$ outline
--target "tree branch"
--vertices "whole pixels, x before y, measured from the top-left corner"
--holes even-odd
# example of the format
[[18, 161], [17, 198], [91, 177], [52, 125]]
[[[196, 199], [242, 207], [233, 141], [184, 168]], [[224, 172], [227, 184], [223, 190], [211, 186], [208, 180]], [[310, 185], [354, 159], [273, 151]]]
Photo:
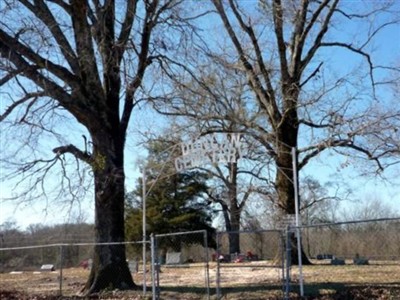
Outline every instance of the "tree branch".
[[[30, 65], [27, 61], [24, 60], [21, 54], [17, 53], [14, 49], [10, 47], [6, 44], [0, 39], [0, 57], [6, 58], [14, 64], [18, 68], [19, 72], [34, 82], [43, 89], [44, 92], [49, 96], [60, 101], [65, 107], [71, 108], [73, 103], [72, 99], [69, 94], [65, 91], [58, 85], [38, 72], [39, 67]], [[0, 31], [0, 37], [1, 35], [1, 29]], [[71, 111], [75, 111], [72, 108]]]
[[[71, 0], [72, 23], [73, 27], [76, 49], [80, 70], [80, 78], [83, 82], [83, 86], [88, 88], [87, 92], [97, 96], [98, 97], [104, 97], [104, 93], [99, 75], [96, 58], [93, 47], [93, 34], [87, 19], [87, 13], [89, 9], [87, 2], [79, 0]], [[97, 101], [97, 105], [101, 103], [101, 101]]]
[[275, 28], [275, 35], [277, 42], [278, 48], [278, 52], [280, 60], [281, 78], [282, 76], [281, 84], [284, 86], [288, 85], [289, 83], [290, 76], [288, 72], [288, 67], [286, 55], [286, 44], [284, 39], [283, 28], [283, 11], [282, 4], [280, 0], [273, 0], [273, 17]]
[[300, 88], [301, 88], [305, 85], [306, 85], [308, 81], [312, 79], [313, 77], [317, 75], [320, 70], [321, 66], [322, 68], [323, 62], [321, 62], [318, 66], [304, 81], [300, 83]]
[[375, 81], [373, 73], [374, 67], [371, 57], [369, 54], [361, 50], [361, 48], [355, 48], [350, 44], [339, 42], [324, 42], [319, 44], [322, 47], [339, 47], [347, 49], [357, 54], [359, 54], [365, 57], [368, 63], [370, 71], [369, 74], [370, 74], [370, 78], [372, 85], [374, 96], [375, 98]]
[[45, 93], [43, 92], [38, 92], [34, 93], [29, 93], [25, 95], [24, 96], [24, 97], [12, 103], [12, 104], [7, 107], [4, 113], [0, 115], [0, 122], [1, 122], [6, 118], [13, 112], [15, 108], [26, 102], [28, 102], [31, 98], [35, 98], [37, 99], [38, 97], [45, 96]]
[[73, 145], [71, 144], [69, 145], [57, 147], [53, 149], [53, 153], [54, 153], [58, 156], [63, 155], [61, 154], [69, 153], [76, 157], [76, 158], [81, 160], [89, 164], [91, 164], [93, 159], [92, 160], [92, 155], [89, 154], [80, 150], [76, 147]]
[[[33, 5], [29, 2], [25, 0], [21, 0], [25, 7], [27, 8], [45, 24], [50, 32], [57, 43], [61, 52], [75, 74], [79, 74], [79, 65], [75, 54], [69, 42], [65, 36], [58, 23], [54, 17], [46, 4], [41, 0], [35, 1], [35, 5]], [[62, 5], [63, 8], [69, 15], [71, 11], [69, 6]], [[57, 3], [58, 5], [63, 4], [61, 3]]]
[[24, 45], [15, 38], [14, 38], [9, 35], [4, 31], [0, 28], [0, 55], [5, 58], [7, 58], [10, 51], [17, 55], [22, 59], [22, 57], [26, 57], [39, 68], [43, 68], [47, 70], [56, 76], [63, 81], [67, 83], [72, 87], [76, 87], [79, 81], [77, 77], [71, 73], [65, 68], [50, 61], [42, 57], [36, 53], [30, 48]]
[[137, 71], [133, 79], [129, 84], [126, 91], [126, 95], [124, 101], [124, 106], [121, 120], [120, 133], [126, 132], [129, 121], [132, 111], [134, 107], [133, 98], [135, 93], [137, 89], [141, 86], [144, 74], [147, 67], [151, 62], [148, 58], [150, 42], [151, 35], [154, 28], [158, 20], [153, 16], [158, 15], [157, 8], [157, 1], [155, 1], [150, 4], [146, 6], [146, 13], [143, 22], [143, 27], [141, 35], [141, 40], [140, 44], [141, 48], [138, 54], [138, 64]]
[[123, 53], [126, 49], [127, 42], [128, 42], [131, 31], [135, 18], [136, 13], [137, 5], [138, 2], [133, 0], [128, 0], [126, 13], [125, 16], [124, 20], [122, 24], [120, 33], [117, 42], [117, 44], [119, 63], [121, 62], [123, 55]]
[[[247, 58], [244, 50], [225, 12], [223, 5], [220, 0], [212, 0], [214, 5], [216, 8], [233, 43], [239, 55], [239, 58], [245, 70], [249, 77], [249, 81], [254, 91], [258, 96], [257, 98], [265, 109], [271, 121], [271, 124], [276, 125], [281, 118], [281, 116], [278, 108], [277, 108], [272, 89], [265, 90], [255, 72], [253, 67]], [[235, 9], [234, 3], [230, 0], [230, 2], [232, 9]], [[241, 18], [239, 14], [239, 18], [238, 21], [244, 24], [243, 21], [241, 22]], [[257, 47], [257, 44], [253, 44], [253, 46]], [[248, 28], [246, 33], [249, 33]]]
[[367, 160], [372, 160], [376, 162], [380, 171], [385, 170], [380, 161], [381, 155], [376, 156], [370, 151], [360, 146], [354, 144], [353, 140], [347, 139], [341, 139], [333, 140], [335, 139], [330, 139], [325, 141], [315, 146], [308, 147], [304, 149], [299, 149], [299, 153], [308, 151], [312, 149], [315, 149], [304, 157], [298, 165], [298, 169], [300, 170], [308, 163], [310, 159], [316, 156], [325, 150], [330, 148], [339, 147], [349, 148], [357, 151], [364, 154], [369, 159]]
[[[309, 63], [312, 59], [319, 48], [320, 48], [322, 40], [328, 30], [331, 19], [336, 7], [338, 4], [339, 0], [335, 0], [331, 7], [330, 7], [327, 15], [324, 21], [318, 34], [304, 58], [302, 60], [301, 65], [301, 69], [304, 69]], [[325, 7], [327, 7], [330, 0], [326, 0], [322, 2], [316, 12], [315, 12], [302, 37], [304, 42], [309, 32], [315, 24], [319, 15]]]

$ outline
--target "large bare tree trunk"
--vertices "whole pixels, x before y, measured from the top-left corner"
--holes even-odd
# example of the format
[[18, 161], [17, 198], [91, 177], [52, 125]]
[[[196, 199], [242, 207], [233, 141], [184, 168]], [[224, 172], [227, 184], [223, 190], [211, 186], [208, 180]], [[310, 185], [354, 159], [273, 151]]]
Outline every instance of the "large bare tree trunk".
[[231, 232], [229, 235], [229, 248], [230, 254], [240, 253], [240, 232], [239, 234], [240, 227], [241, 213], [242, 207], [238, 204], [237, 185], [237, 178], [238, 168], [237, 163], [230, 163], [229, 165], [230, 183], [228, 187], [228, 194], [230, 206], [230, 228]]
[[230, 254], [240, 253], [240, 232], [239, 234], [240, 226], [240, 211], [236, 205], [231, 205], [230, 208], [230, 222], [229, 243], [229, 250]]
[[221, 206], [222, 212], [224, 218], [225, 228], [226, 232], [228, 232], [229, 249], [229, 254], [240, 253], [240, 236], [241, 214], [250, 193], [248, 193], [243, 197], [240, 200], [238, 196], [237, 185], [238, 169], [237, 162], [232, 163], [228, 163], [227, 167], [229, 170], [229, 176], [224, 177], [221, 169], [217, 166], [217, 173], [213, 173], [224, 182], [224, 186], [227, 190], [226, 193], [217, 197], [212, 197], [214, 201]]
[[[297, 147], [297, 141], [298, 127], [297, 114], [294, 109], [288, 108], [288, 117], [281, 127], [278, 131], [278, 143], [277, 148], [279, 149], [276, 161], [278, 171], [275, 180], [276, 188], [278, 196], [278, 202], [279, 206], [285, 215], [295, 215], [295, 193], [294, 176], [292, 149]], [[291, 264], [299, 264], [298, 253], [298, 248], [297, 235], [294, 234], [290, 236], [291, 242]], [[311, 264], [302, 247], [301, 254], [302, 252], [302, 263], [306, 265]]]
[[228, 193], [228, 199], [222, 199], [219, 202], [221, 206], [225, 224], [225, 229], [228, 233], [229, 249], [229, 254], [240, 253], [240, 232], [239, 234], [240, 226], [240, 221], [241, 209], [238, 205], [236, 191], [230, 189]]
[[96, 142], [102, 140], [101, 148], [96, 148], [94, 155], [96, 158], [93, 165], [95, 181], [95, 242], [99, 244], [94, 249], [93, 265], [91, 272], [85, 287], [85, 292], [89, 294], [106, 289], [130, 289], [135, 287], [126, 261], [125, 248], [125, 244], [106, 244], [109, 243], [117, 243], [125, 241], [124, 234], [125, 230], [124, 221], [124, 188], [125, 178], [123, 164], [123, 139], [116, 135], [102, 133], [92, 139]]

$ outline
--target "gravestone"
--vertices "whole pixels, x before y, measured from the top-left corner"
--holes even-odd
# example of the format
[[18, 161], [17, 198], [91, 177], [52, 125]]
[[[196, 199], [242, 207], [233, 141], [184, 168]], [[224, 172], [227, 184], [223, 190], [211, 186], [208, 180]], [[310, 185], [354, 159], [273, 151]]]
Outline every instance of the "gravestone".
[[93, 259], [89, 258], [91, 259], [88, 259], [88, 269], [91, 270], [93, 265]]
[[129, 269], [131, 273], [138, 273], [138, 269], [139, 263], [138, 265], [138, 260], [131, 260], [133, 261], [129, 261], [128, 266], [129, 264]]
[[167, 252], [166, 259], [166, 263], [167, 265], [176, 264], [181, 264], [182, 262], [182, 257], [181, 252]]
[[345, 265], [345, 261], [344, 259], [334, 258], [331, 260], [331, 265]]
[[45, 264], [41, 266], [40, 270], [43, 271], [55, 271], [55, 268], [53, 264]]
[[353, 263], [356, 265], [369, 265], [369, 260], [365, 258], [361, 258], [360, 257], [353, 259]]
[[334, 258], [332, 254], [318, 254], [316, 258], [317, 258], [317, 260], [332, 259]]

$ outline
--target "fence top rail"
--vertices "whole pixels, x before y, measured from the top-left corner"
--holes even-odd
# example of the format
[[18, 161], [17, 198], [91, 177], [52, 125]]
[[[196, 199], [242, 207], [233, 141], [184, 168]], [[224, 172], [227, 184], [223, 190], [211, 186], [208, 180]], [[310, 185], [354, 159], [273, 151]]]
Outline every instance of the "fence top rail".
[[259, 230], [251, 230], [227, 231], [218, 231], [217, 233], [218, 235], [225, 234], [233, 234], [238, 233], [236, 234], [254, 233], [279, 233], [283, 231], [284, 230], [278, 229], [261, 229]]
[[400, 217], [397, 217], [393, 218], [382, 218], [374, 219], [360, 220], [346, 221], [340, 222], [324, 223], [310, 224], [298, 226], [292, 226], [292, 228], [300, 228], [298, 229], [317, 227], [325, 227], [334, 226], [351, 224], [370, 223], [376, 222], [393, 221], [400, 221]]
[[17, 250], [35, 249], [40, 248], [58, 247], [77, 246], [91, 246], [112, 245], [122, 245], [137, 244], [141, 244], [145, 243], [149, 244], [151, 242], [149, 241], [144, 241], [146, 242], [140, 241], [136, 241], [138, 242], [115, 242], [97, 243], [91, 242], [93, 243], [66, 243], [48, 244], [36, 245], [24, 246], [16, 247], [0, 248], [0, 251]]
[[195, 231], [191, 231], [181, 232], [172, 233], [158, 234], [153, 235], [158, 238], [159, 237], [173, 236], [180, 235], [184, 235], [200, 233], [204, 234], [208, 231], [204, 230], [199, 230]]

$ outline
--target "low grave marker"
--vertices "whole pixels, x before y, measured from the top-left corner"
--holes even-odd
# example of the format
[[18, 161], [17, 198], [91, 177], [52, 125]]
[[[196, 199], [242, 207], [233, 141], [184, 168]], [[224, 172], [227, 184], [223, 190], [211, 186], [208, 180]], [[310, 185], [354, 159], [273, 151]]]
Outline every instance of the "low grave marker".
[[167, 252], [166, 259], [166, 263], [167, 265], [180, 264], [182, 263], [182, 257], [181, 252]]
[[345, 265], [345, 260], [343, 259], [336, 258], [334, 257], [331, 261], [331, 265]]
[[41, 266], [40, 270], [43, 271], [55, 271], [55, 268], [53, 264], [45, 264]]

